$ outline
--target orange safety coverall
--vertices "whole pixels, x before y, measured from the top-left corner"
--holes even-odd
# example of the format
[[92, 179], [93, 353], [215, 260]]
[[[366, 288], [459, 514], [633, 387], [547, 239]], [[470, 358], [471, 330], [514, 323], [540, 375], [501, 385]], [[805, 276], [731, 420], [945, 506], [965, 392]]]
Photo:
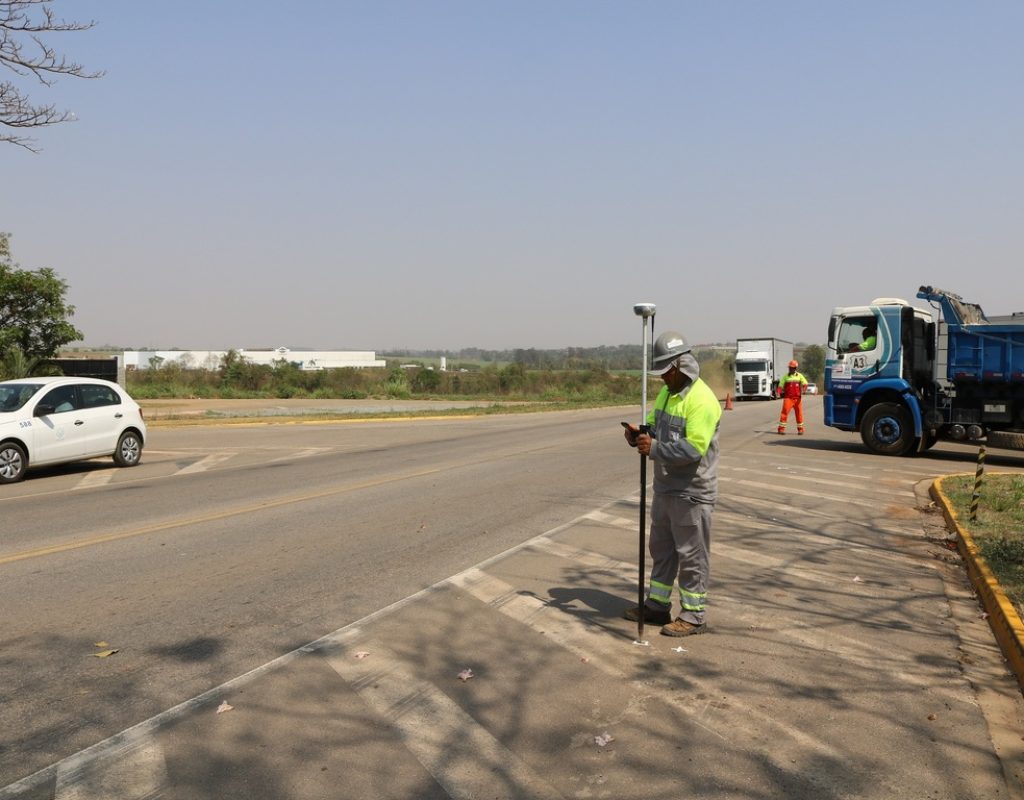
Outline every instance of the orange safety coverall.
[[808, 383], [805, 377], [796, 370], [783, 376], [779, 383], [779, 389], [783, 397], [783, 404], [778, 427], [778, 434], [785, 434], [787, 422], [791, 410], [795, 412], [798, 434], [803, 435], [805, 431], [802, 407], [803, 387]]

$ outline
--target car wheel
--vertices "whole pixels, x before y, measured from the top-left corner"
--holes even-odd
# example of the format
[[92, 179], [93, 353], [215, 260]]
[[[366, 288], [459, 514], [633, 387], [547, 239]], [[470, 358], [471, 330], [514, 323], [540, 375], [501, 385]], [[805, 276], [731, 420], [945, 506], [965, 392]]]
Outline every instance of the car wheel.
[[14, 483], [23, 479], [28, 468], [28, 459], [25, 450], [19, 445], [13, 442], [6, 442], [0, 445], [0, 483]]
[[138, 434], [134, 431], [125, 431], [119, 438], [116, 449], [113, 455], [113, 459], [115, 464], [120, 467], [130, 467], [135, 466], [140, 462], [143, 446], [142, 442]]
[[914, 448], [916, 441], [909, 412], [903, 405], [895, 403], [878, 403], [870, 408], [864, 415], [861, 424], [861, 437], [866, 447], [873, 452], [884, 455], [902, 456], [907, 454]]

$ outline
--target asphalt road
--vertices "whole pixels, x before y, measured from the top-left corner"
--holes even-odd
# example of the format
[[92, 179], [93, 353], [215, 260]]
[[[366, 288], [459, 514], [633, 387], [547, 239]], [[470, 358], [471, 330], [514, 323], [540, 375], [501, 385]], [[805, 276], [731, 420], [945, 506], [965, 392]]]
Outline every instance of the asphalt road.
[[[0, 601], [5, 611], [0, 659], [0, 787], [36, 773], [41, 777], [8, 789], [7, 796], [78, 798], [109, 796], [256, 797], [644, 797], [669, 791], [706, 797], [1013, 797], [1020, 789], [1022, 706], [953, 558], [942, 544], [920, 486], [935, 475], [974, 469], [970, 450], [938, 447], [922, 459], [885, 459], [866, 454], [856, 438], [820, 427], [820, 400], [809, 398], [809, 436], [772, 435], [778, 404], [740, 404], [723, 418], [722, 498], [715, 520], [711, 634], [677, 643], [648, 628], [649, 648], [633, 646], [636, 629], [617, 616], [635, 594], [637, 461], [622, 441], [618, 419], [636, 414], [623, 409], [425, 421], [154, 429], [141, 467], [124, 471], [100, 461], [39, 473], [1, 496]], [[89, 779], [128, 780], [101, 743], [135, 725], [127, 748], [148, 776], [137, 793], [90, 788]], [[198, 697], [231, 681], [232, 712], [217, 718]], [[989, 468], [1024, 468], [1024, 458], [989, 452]], [[97, 743], [104, 756], [90, 761], [74, 755]], [[286, 655], [327, 635], [305, 658]], [[454, 676], [473, 667], [471, 681]]]

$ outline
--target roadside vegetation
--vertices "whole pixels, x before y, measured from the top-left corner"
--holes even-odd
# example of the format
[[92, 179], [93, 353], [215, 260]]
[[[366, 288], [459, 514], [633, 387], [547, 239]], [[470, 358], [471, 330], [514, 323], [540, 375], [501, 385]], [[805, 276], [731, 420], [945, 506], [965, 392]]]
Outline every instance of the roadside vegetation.
[[[252, 363], [230, 350], [216, 370], [187, 368], [177, 363], [152, 364], [146, 369], [129, 371], [126, 376], [127, 390], [138, 399], [194, 398], [211, 399], [297, 398], [320, 399], [431, 399], [505, 401], [565, 406], [628, 405], [640, 397], [640, 370], [613, 370], [596, 363], [563, 364], [532, 368], [521, 362], [456, 365], [443, 371], [429, 366], [396, 365], [383, 369], [340, 369], [316, 371], [303, 370], [284, 359], [267, 366]], [[701, 366], [705, 380], [723, 399], [732, 381], [722, 356], [709, 349]], [[649, 392], [652, 396], [661, 383], [652, 377]]]
[[[126, 387], [137, 400], [181, 399], [413, 399], [478, 400], [487, 405], [515, 403], [519, 411], [537, 403], [546, 408], [636, 404], [641, 394], [641, 346], [626, 345], [617, 347], [571, 348], [560, 350], [462, 351], [458, 354], [414, 353], [383, 354], [389, 366], [384, 369], [360, 369], [304, 370], [284, 358], [270, 365], [252, 363], [237, 351], [227, 351], [217, 369], [196, 369], [190, 364], [153, 358], [146, 368], [127, 372]], [[733, 389], [733, 352], [726, 346], [694, 349], [703, 379], [722, 401]], [[819, 380], [824, 363], [824, 348], [811, 344], [800, 356], [807, 364], [808, 379]], [[648, 397], [652, 402], [662, 384], [658, 377], [649, 377]], [[440, 369], [441, 356], [446, 358], [446, 369]]]
[[942, 488], [952, 504], [960, 525], [971, 535], [980, 553], [1019, 614], [1024, 618], [1024, 474], [986, 474], [983, 479], [977, 507], [977, 520], [971, 521], [970, 514], [975, 482], [974, 475], [953, 476], [942, 480]]
[[[639, 344], [542, 350], [532, 348], [495, 351], [469, 347], [458, 351], [399, 351], [383, 354], [388, 366], [383, 369], [302, 370], [298, 364], [283, 359], [270, 365], [252, 363], [236, 350], [228, 350], [216, 368], [198, 368], [179, 359], [165, 361], [155, 354], [145, 368], [126, 372], [125, 386], [136, 399], [415, 399], [480, 400], [484, 406], [513, 401], [519, 408], [530, 403], [564, 407], [633, 404], [640, 396], [642, 348]], [[76, 308], [67, 303], [68, 284], [51, 269], [25, 270], [12, 259], [9, 234], [0, 231], [0, 380], [61, 373], [56, 358], [70, 342], [81, 341], [84, 334], [71, 323]], [[721, 400], [733, 389], [734, 346], [726, 344], [696, 346], [693, 352], [701, 366], [701, 376]], [[825, 350], [817, 344], [798, 348], [802, 371], [810, 381], [821, 381]], [[90, 348], [84, 353], [99, 358], [118, 354], [123, 348]], [[648, 396], [653, 400], [662, 384], [655, 376], [650, 381]]]

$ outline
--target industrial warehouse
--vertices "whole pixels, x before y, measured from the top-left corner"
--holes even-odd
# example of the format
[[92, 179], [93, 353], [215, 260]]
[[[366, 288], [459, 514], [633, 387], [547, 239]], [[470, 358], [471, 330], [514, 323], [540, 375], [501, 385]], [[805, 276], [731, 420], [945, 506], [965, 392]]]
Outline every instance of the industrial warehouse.
[[[235, 349], [236, 353], [248, 362], [261, 365], [272, 365], [276, 362], [284, 361], [295, 364], [301, 369], [311, 371], [342, 368], [385, 368], [386, 361], [376, 358], [375, 351], [333, 351], [291, 350], [285, 346], [273, 349]], [[146, 350], [142, 351], [124, 351], [122, 361], [124, 368], [130, 370], [139, 370], [157, 368], [174, 364], [186, 369], [217, 369], [229, 351], [199, 350]]]

